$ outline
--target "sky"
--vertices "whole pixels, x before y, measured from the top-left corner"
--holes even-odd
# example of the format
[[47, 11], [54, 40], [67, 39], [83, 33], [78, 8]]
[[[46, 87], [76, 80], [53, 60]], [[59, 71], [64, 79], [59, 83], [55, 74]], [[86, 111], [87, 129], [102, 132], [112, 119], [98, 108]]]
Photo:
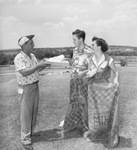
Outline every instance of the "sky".
[[72, 32], [78, 29], [84, 30], [86, 33], [86, 40], [85, 42], [89, 45], [91, 45], [91, 40], [93, 36], [95, 36], [103, 38], [107, 41], [109, 45], [118, 45], [133, 46], [137, 46], [137, 0], [0, 0], [0, 49], [10, 49], [19, 48], [17, 41], [21, 37], [25, 35], [33, 34], [35, 35], [34, 40], [36, 48], [57, 47], [66, 47], [73, 46], [72, 36]]

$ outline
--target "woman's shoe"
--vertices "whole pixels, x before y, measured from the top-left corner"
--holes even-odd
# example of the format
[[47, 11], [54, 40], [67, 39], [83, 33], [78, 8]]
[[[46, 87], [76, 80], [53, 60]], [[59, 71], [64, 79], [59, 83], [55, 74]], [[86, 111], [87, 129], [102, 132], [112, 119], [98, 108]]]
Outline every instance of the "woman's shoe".
[[84, 131], [83, 138], [84, 138], [89, 142], [94, 142], [96, 138], [96, 136], [95, 132], [91, 131], [86, 131], [85, 133]]
[[86, 131], [85, 133], [84, 131], [83, 138], [86, 139], [89, 143], [90, 141], [90, 140], [88, 136], [90, 133], [90, 131]]
[[119, 143], [119, 138], [117, 134], [114, 138], [115, 139], [111, 139], [110, 142], [110, 147], [113, 148], [117, 147]]

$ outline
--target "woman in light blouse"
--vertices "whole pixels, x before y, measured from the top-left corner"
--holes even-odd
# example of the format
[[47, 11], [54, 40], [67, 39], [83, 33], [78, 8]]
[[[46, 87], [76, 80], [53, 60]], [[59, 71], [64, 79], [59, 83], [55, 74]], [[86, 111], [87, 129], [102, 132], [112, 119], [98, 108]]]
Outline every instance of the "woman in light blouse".
[[[96, 140], [102, 136], [102, 138], [107, 140], [109, 143], [110, 147], [115, 147], [117, 146], [119, 141], [118, 138], [119, 125], [118, 122], [118, 99], [119, 89], [118, 72], [116, 66], [115, 66], [113, 58], [107, 55], [106, 52], [108, 49], [108, 45], [105, 40], [101, 38], [93, 37], [92, 42], [92, 49], [94, 50], [94, 54], [89, 60], [88, 69], [88, 73], [87, 71], [86, 76], [88, 79], [88, 107], [89, 127], [89, 131], [87, 131], [84, 135], [84, 136], [87, 140], [92, 141]], [[110, 82], [111, 72], [115, 73], [114, 74], [114, 78], [113, 82]]]

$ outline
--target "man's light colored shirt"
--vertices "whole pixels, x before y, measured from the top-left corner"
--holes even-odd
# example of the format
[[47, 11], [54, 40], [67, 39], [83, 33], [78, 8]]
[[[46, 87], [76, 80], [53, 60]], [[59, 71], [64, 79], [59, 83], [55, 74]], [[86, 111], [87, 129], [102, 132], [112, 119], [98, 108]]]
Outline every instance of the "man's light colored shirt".
[[31, 58], [28, 56], [22, 51], [15, 57], [14, 61], [16, 72], [17, 80], [18, 84], [23, 85], [31, 84], [38, 81], [39, 80], [39, 76], [38, 71], [36, 71], [33, 73], [27, 76], [23, 76], [19, 71], [19, 70], [31, 68], [36, 66], [37, 64], [38, 63], [36, 58], [34, 54], [30, 53], [32, 54], [30, 54]]

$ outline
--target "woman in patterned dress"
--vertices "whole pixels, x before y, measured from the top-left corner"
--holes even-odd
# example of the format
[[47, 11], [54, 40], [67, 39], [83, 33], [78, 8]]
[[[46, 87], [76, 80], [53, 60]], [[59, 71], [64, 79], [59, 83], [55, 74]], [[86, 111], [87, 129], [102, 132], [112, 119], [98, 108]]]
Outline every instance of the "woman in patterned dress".
[[[88, 69], [89, 69], [88, 73], [86, 75], [88, 78], [88, 105], [89, 127], [89, 131], [85, 132], [84, 137], [91, 141], [97, 140], [97, 139], [102, 137], [102, 139], [109, 139], [109, 143], [110, 147], [114, 147], [118, 145], [118, 129], [119, 131], [118, 122], [118, 98], [119, 90], [118, 73], [115, 65], [112, 58], [105, 53], [108, 49], [108, 45], [104, 39], [93, 37], [92, 42], [92, 49], [94, 50], [94, 54], [89, 60], [89, 65]], [[114, 79], [113, 83], [110, 82], [111, 72], [112, 71], [114, 75]]]
[[88, 95], [88, 85], [83, 78], [83, 76], [87, 73], [88, 69], [88, 59], [90, 55], [91, 57], [92, 52], [91, 48], [84, 43], [85, 39], [85, 32], [78, 29], [72, 33], [73, 39], [74, 44], [76, 48], [73, 51], [73, 57], [71, 62], [70, 63], [72, 66], [71, 76], [70, 83], [70, 100], [66, 116], [65, 117], [63, 128], [63, 132], [67, 132], [75, 129], [76, 128], [81, 129], [83, 133], [84, 132], [88, 131], [88, 101], [87, 103]]

